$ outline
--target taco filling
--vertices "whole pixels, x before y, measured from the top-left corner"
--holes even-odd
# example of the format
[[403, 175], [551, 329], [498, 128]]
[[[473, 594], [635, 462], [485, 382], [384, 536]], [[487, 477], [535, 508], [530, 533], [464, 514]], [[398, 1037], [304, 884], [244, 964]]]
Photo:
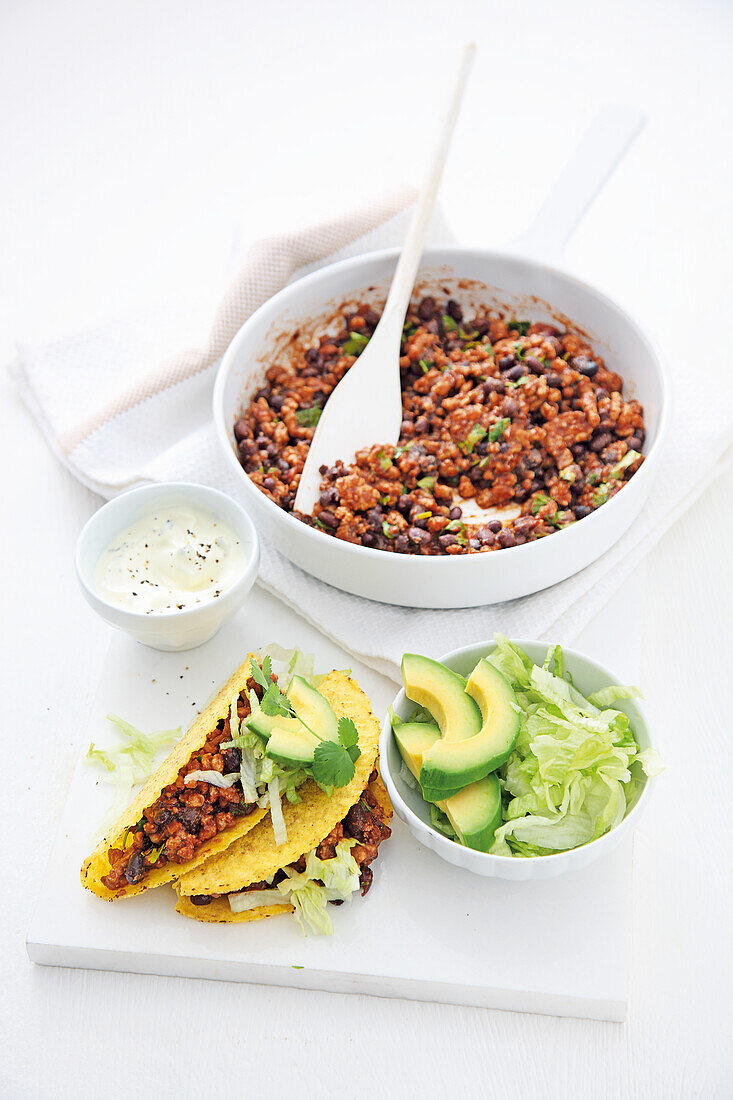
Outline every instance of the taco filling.
[[293, 906], [297, 919], [303, 928], [328, 933], [333, 930], [326, 909], [327, 904], [341, 905], [357, 892], [364, 896], [372, 885], [373, 875], [371, 864], [377, 859], [379, 845], [392, 834], [387, 823], [389, 812], [376, 796], [378, 774], [375, 768], [358, 800], [318, 845], [266, 879], [252, 883], [241, 890], [221, 893], [191, 895], [187, 900], [196, 907], [208, 906], [217, 899], [226, 897], [232, 914], [268, 906]]
[[264, 688], [250, 676], [245, 687], [232, 702], [228, 717], [219, 720], [201, 748], [180, 768], [175, 780], [164, 788], [155, 802], [144, 810], [139, 820], [124, 832], [120, 846], [111, 846], [106, 853], [111, 870], [100, 879], [110, 892], [141, 883], [152, 870], [168, 864], [188, 864], [205, 842], [233, 826], [238, 819], [270, 806], [282, 793], [290, 801], [300, 800], [295, 790], [308, 776], [303, 769], [277, 763], [266, 756], [257, 736], [248, 732], [244, 725], [252, 712], [252, 703], [261, 702]]

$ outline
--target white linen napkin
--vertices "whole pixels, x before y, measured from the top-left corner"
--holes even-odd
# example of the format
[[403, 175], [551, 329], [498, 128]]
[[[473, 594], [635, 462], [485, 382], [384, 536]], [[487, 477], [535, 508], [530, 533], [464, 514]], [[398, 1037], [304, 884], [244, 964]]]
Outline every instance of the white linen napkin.
[[[77, 478], [107, 499], [138, 484], [169, 480], [193, 481], [215, 486], [241, 500], [241, 491], [220, 450], [211, 421], [211, 392], [220, 357], [245, 319], [276, 290], [309, 270], [347, 256], [402, 242], [415, 193], [401, 188], [367, 207], [298, 232], [259, 241], [250, 248], [217, 313], [207, 340], [199, 347], [166, 357], [180, 346], [187, 319], [186, 309], [152, 312], [48, 345], [20, 346], [10, 370], [52, 449]], [[733, 439], [733, 411], [726, 401], [710, 402], [701, 389], [687, 386], [683, 359], [670, 363], [675, 401], [668, 445], [647, 505], [629, 531], [603, 557], [577, 575], [543, 592], [507, 603], [473, 609], [432, 611], [391, 607], [346, 594], [300, 571], [263, 538], [259, 583], [362, 661], [398, 682], [401, 653], [416, 647], [429, 655], [490, 637], [496, 629], [514, 637], [536, 637], [568, 644], [609, 599], [652, 546], [683, 513], [718, 472]], [[438, 213], [430, 236], [445, 243], [447, 231]], [[297, 644], [297, 639], [277, 639], [284, 644]]]

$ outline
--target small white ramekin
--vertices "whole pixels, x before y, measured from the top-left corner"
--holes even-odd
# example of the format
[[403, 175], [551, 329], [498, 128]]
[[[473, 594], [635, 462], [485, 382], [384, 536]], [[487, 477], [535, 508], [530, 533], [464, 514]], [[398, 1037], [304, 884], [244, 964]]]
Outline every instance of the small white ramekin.
[[[453, 841], [429, 825], [429, 804], [424, 801], [419, 792], [408, 787], [400, 777], [402, 760], [393, 735], [388, 714], [384, 721], [380, 738], [380, 770], [396, 813], [408, 827], [415, 838], [447, 862], [479, 875], [517, 881], [548, 878], [586, 866], [616, 847], [636, 824], [650, 794], [651, 781], [642, 775], [643, 784], [638, 797], [620, 824], [602, 837], [580, 847], [548, 856], [526, 858], [499, 856], [473, 850]], [[617, 676], [588, 656], [563, 647], [566, 668], [572, 675], [574, 684], [586, 695], [608, 685], [622, 682]], [[454, 650], [437, 659], [460, 674], [467, 677], [481, 658], [489, 655], [496, 646], [489, 641]], [[614, 702], [614, 708], [624, 711], [628, 715], [640, 749], [650, 748], [652, 744], [647, 718], [637, 700]], [[546, 643], [519, 640], [517, 644], [537, 663], [542, 664], [548, 648]], [[415, 707], [401, 689], [393, 703], [394, 712], [406, 720]]]
[[[125, 493], [105, 504], [87, 521], [77, 541], [75, 562], [78, 579], [87, 602], [110, 625], [126, 632], [142, 643], [156, 649], [174, 651], [191, 649], [209, 640], [229, 617], [239, 609], [256, 580], [259, 563], [259, 540], [254, 524], [238, 503], [218, 490], [199, 485], [183, 483], [151, 484]], [[155, 507], [191, 506], [202, 509], [229, 524], [243, 545], [247, 562], [241, 577], [216, 599], [185, 610], [147, 614], [118, 607], [102, 598], [95, 589], [94, 574], [99, 558], [113, 538]]]

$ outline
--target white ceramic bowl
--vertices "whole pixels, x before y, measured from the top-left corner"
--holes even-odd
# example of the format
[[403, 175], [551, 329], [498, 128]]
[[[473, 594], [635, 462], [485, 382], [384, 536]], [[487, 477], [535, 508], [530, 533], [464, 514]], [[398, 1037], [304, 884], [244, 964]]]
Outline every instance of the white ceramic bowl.
[[351, 300], [382, 305], [397, 259], [397, 250], [366, 254], [331, 265], [296, 281], [269, 300], [247, 320], [224, 355], [214, 388], [213, 413], [220, 445], [242, 487], [246, 502], [259, 527], [284, 555], [311, 574], [347, 592], [402, 606], [457, 608], [499, 602], [536, 592], [577, 572], [608, 550], [640, 513], [653, 482], [667, 421], [667, 388], [663, 366], [650, 340], [624, 310], [592, 287], [554, 267], [521, 257], [487, 250], [451, 247], [426, 250], [415, 293], [450, 294], [467, 307], [480, 302], [540, 321], [567, 323], [587, 333], [594, 348], [625, 378], [626, 391], [644, 403], [647, 433], [644, 464], [618, 494], [588, 517], [542, 540], [494, 552], [453, 557], [402, 555], [350, 544], [303, 524], [271, 502], [244, 473], [237, 456], [232, 426], [251, 396], [263, 384], [265, 369], [282, 353], [293, 332], [323, 332], [340, 305]]
[[[651, 781], [643, 775], [638, 765], [633, 766], [643, 782], [638, 798], [619, 825], [603, 836], [581, 847], [547, 856], [526, 858], [498, 856], [469, 849], [451, 840], [429, 825], [429, 804], [400, 778], [402, 759], [393, 736], [389, 716], [385, 716], [380, 739], [380, 770], [396, 813], [406, 824], [416, 839], [446, 861], [475, 874], [517, 881], [554, 877], [565, 872], [582, 868], [616, 847], [634, 827], [650, 796]], [[564, 647], [565, 664], [578, 688], [585, 695], [608, 685], [620, 682], [618, 677], [590, 657]], [[493, 642], [485, 642], [457, 649], [438, 659], [461, 675], [468, 676], [481, 658], [490, 654], [495, 647]], [[622, 710], [628, 715], [640, 749], [646, 749], [652, 745], [647, 717], [636, 699], [615, 703], [613, 707]], [[537, 663], [541, 664], [547, 652], [547, 644], [521, 640], [517, 643]], [[395, 712], [404, 720], [415, 708], [401, 689], [393, 704]]]
[[[246, 512], [232, 499], [215, 489], [193, 484], [168, 483], [151, 485], [129, 491], [109, 501], [90, 518], [80, 534], [76, 549], [76, 572], [87, 602], [110, 625], [126, 632], [142, 643], [160, 650], [189, 650], [209, 640], [227, 619], [241, 607], [257, 576], [259, 561], [259, 542], [256, 529]], [[204, 510], [228, 523], [244, 546], [247, 562], [241, 577], [215, 600], [187, 609], [148, 615], [118, 607], [102, 598], [97, 592], [94, 583], [94, 571], [100, 556], [114, 537], [154, 508], [164, 506], [193, 506]]]

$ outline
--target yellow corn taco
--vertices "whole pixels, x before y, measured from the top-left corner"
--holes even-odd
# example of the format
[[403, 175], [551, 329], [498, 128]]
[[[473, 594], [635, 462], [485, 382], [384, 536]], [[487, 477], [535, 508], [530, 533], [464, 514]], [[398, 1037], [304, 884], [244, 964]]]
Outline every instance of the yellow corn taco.
[[[249, 835], [233, 846], [232, 850], [210, 860], [220, 866], [220, 887], [228, 885], [228, 890], [212, 890], [213, 896], [202, 893], [187, 894], [183, 891], [197, 884], [180, 879], [174, 886], [177, 893], [176, 911], [183, 916], [210, 923], [233, 923], [248, 922], [295, 911], [295, 906], [287, 902], [287, 897], [283, 894], [283, 904], [256, 904], [259, 897], [272, 894], [272, 890], [247, 891], [246, 887], [253, 883], [277, 878], [285, 866], [282, 848], [275, 847], [271, 829], [263, 821]], [[376, 803], [382, 811], [382, 840], [389, 836], [390, 830], [384, 827], [393, 814], [387, 791], [377, 773], [370, 780], [363, 794], [370, 793], [372, 805]], [[319, 842], [312, 840], [314, 833], [307, 828], [300, 832], [300, 843], [289, 846], [289, 854], [298, 849], [300, 854], [292, 859], [292, 863], [301, 862], [319, 848]], [[238, 911], [231, 906], [230, 897], [235, 896], [241, 898], [247, 894], [254, 907]], [[247, 868], [239, 872], [242, 880], [236, 885], [238, 868], [242, 865], [242, 860], [251, 855], [252, 859]], [[321, 842], [330, 836], [332, 828], [324, 835], [322, 826], [320, 832]], [[311, 926], [317, 931], [331, 930], [316, 923]], [[251, 877], [267, 869], [261, 880]], [[196, 871], [189, 877], [195, 881]], [[348, 822], [348, 809], [344, 817]]]
[[[360, 754], [352, 781], [329, 796], [310, 779], [300, 788], [301, 802], [282, 804], [288, 839], [278, 846], [270, 819], [262, 821], [248, 834], [238, 839], [225, 851], [210, 857], [203, 864], [182, 876], [174, 886], [178, 894], [177, 912], [204, 922], [243, 922], [296, 910], [296, 916], [302, 916], [286, 894], [277, 892], [277, 882], [287, 879], [309, 892], [310, 879], [329, 869], [329, 860], [337, 860], [339, 881], [344, 884], [344, 897], [331, 897], [327, 900], [345, 900], [360, 887], [364, 893], [372, 880], [369, 864], [376, 856], [377, 845], [391, 833], [386, 824], [393, 812], [377, 770], [379, 727], [368, 700], [357, 684], [343, 673], [331, 673], [318, 687], [337, 714], [352, 718], [358, 730]], [[324, 917], [319, 931], [329, 930], [330, 918]], [[325, 904], [323, 897], [317, 899], [322, 914]], [[261, 895], [263, 905], [255, 904]]]
[[131, 827], [141, 820], [145, 811], [154, 805], [167, 787], [175, 782], [182, 767], [203, 748], [219, 723], [228, 721], [232, 700], [242, 695], [247, 703], [246, 684], [251, 675], [250, 656], [233, 674], [191, 726], [189, 730], [138, 793], [129, 807], [107, 832], [81, 868], [81, 883], [101, 898], [110, 901], [133, 896], [143, 891], [175, 880], [185, 871], [197, 866], [214, 853], [220, 852], [254, 828], [270, 812], [258, 806], [250, 814], [238, 817], [234, 824], [202, 843], [191, 860], [186, 863], [167, 862], [160, 866], [153, 865], [139, 882], [132, 884], [127, 881], [117, 889], [112, 889], [101, 880], [113, 871], [109, 856], [110, 849], [128, 851], [132, 848]]

